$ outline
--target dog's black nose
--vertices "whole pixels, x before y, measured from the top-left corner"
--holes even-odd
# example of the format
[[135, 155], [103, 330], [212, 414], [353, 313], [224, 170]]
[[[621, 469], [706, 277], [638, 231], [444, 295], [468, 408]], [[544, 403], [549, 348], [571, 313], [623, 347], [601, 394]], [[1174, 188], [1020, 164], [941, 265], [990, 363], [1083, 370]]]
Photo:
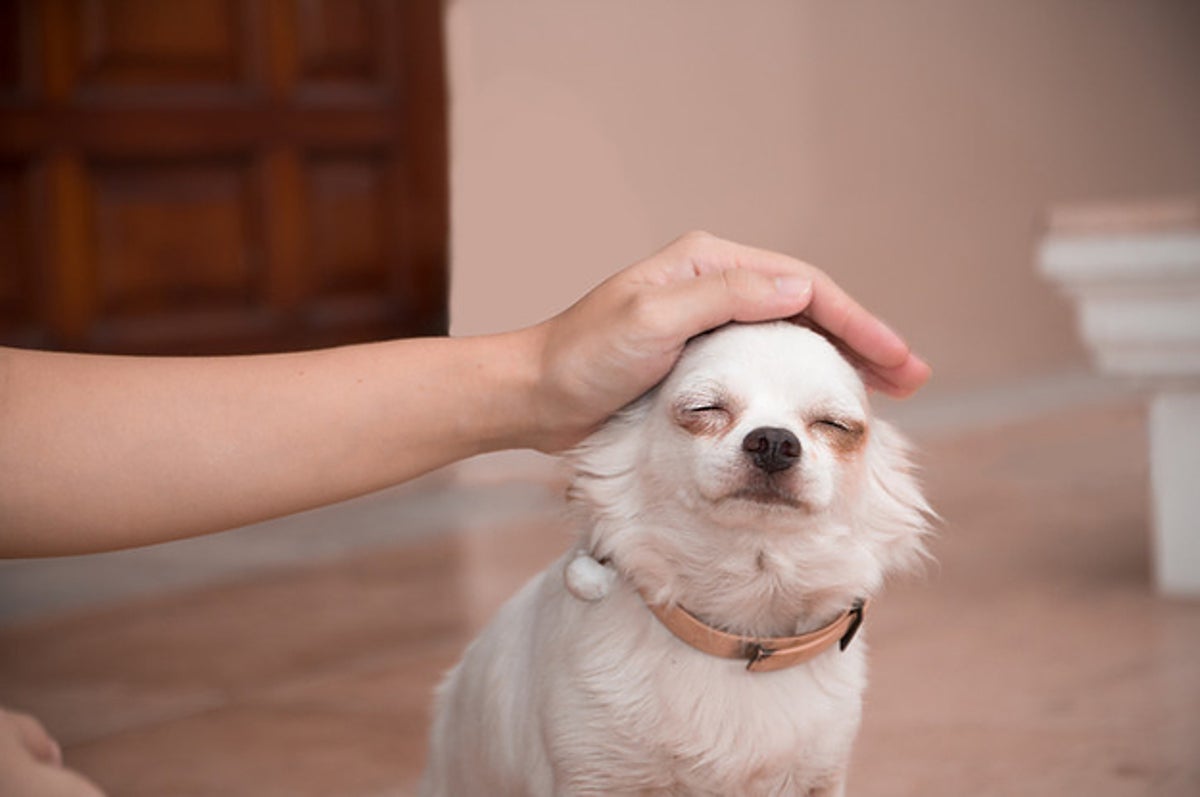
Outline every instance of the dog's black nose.
[[797, 437], [787, 429], [775, 427], [759, 427], [749, 432], [744, 439], [742, 446], [755, 466], [768, 473], [773, 473], [789, 469], [801, 456], [801, 444]]

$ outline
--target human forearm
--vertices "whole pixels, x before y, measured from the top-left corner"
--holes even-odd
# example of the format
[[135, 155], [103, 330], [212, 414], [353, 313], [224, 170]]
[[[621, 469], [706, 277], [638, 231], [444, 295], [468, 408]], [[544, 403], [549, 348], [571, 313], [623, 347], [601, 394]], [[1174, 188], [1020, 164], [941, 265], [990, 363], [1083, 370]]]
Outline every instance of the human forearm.
[[482, 338], [406, 340], [305, 353], [227, 358], [114, 358], [5, 350], [0, 353], [4, 377], [0, 387], [0, 555], [73, 553], [131, 546], [211, 532], [352, 497], [402, 481], [452, 461], [484, 451], [532, 444], [530, 392], [536, 377], [536, 332]]

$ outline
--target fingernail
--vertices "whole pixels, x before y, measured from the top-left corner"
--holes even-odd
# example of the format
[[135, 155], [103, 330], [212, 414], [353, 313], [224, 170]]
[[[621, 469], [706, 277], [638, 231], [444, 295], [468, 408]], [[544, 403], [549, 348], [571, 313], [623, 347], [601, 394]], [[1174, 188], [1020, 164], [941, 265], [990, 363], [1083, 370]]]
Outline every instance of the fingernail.
[[795, 276], [780, 276], [775, 278], [775, 286], [777, 293], [787, 296], [796, 297], [802, 296], [811, 292], [812, 288], [812, 281], [803, 277]]

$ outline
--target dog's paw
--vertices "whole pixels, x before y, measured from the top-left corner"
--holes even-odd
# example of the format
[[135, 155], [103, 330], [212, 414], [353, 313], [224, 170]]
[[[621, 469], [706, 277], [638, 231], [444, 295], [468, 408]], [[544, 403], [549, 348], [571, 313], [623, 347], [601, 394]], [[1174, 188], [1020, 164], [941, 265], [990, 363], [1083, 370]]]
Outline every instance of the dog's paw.
[[575, 597], [581, 600], [590, 602], [597, 601], [607, 596], [616, 578], [616, 571], [584, 552], [580, 552], [565, 568], [564, 579], [568, 591]]

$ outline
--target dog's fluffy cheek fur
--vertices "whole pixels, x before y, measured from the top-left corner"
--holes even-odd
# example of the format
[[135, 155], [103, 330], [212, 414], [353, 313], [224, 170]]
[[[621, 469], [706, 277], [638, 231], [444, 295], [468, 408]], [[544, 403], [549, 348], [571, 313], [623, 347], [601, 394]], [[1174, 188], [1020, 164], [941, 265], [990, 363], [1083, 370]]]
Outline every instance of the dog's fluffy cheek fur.
[[862, 484], [856, 513], [858, 517], [857, 533], [864, 543], [869, 546], [883, 572], [911, 571], [928, 556], [923, 542], [937, 516], [922, 494], [911, 459], [911, 445], [896, 429], [886, 422], [876, 419], [872, 425], [872, 438], [867, 448], [861, 476]]
[[655, 489], [654, 499], [671, 503], [686, 511], [707, 514], [715, 503], [728, 493], [738, 477], [738, 463], [730, 460], [720, 439], [710, 438], [689, 439], [669, 429], [667, 434], [658, 434], [646, 451], [647, 470], [663, 475], [657, 482], [647, 485]]
[[580, 547], [599, 559], [611, 556], [614, 544], [608, 537], [633, 527], [637, 508], [643, 505], [646, 485], [637, 475], [637, 463], [642, 461], [643, 455], [639, 433], [654, 397], [652, 392], [608, 420], [605, 425], [563, 456], [571, 464], [575, 477], [568, 491], [568, 503], [578, 527], [585, 531]]

